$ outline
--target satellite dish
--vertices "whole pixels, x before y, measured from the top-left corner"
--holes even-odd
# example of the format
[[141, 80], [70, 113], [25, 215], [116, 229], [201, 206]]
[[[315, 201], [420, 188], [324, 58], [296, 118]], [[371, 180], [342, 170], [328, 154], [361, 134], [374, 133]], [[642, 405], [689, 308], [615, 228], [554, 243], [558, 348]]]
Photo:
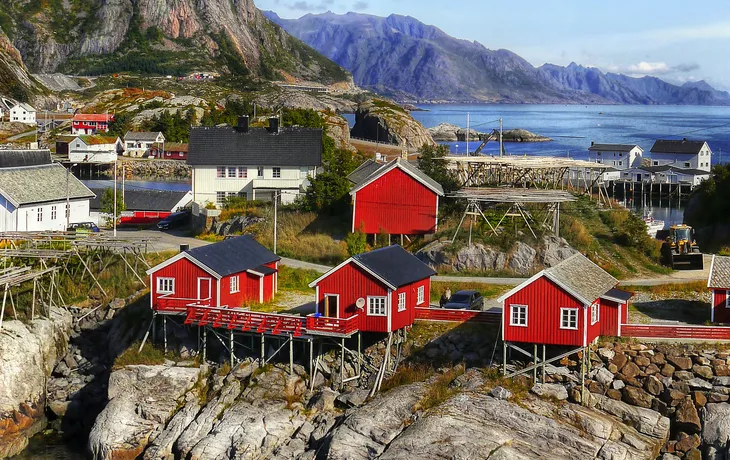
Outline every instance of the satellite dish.
[[356, 300], [356, 305], [358, 309], [363, 309], [363, 308], [365, 305], [365, 299], [361, 297]]

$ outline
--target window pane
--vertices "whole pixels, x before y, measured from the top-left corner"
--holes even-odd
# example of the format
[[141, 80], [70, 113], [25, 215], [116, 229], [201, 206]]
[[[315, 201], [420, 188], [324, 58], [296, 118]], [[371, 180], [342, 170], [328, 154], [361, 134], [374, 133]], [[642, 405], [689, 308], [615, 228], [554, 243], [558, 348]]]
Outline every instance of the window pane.
[[237, 168], [233, 167], [229, 167], [228, 170], [228, 177], [231, 178], [235, 178], [236, 176], [236, 174]]
[[220, 178], [224, 178], [225, 176], [225, 167], [217, 167], [217, 177]]

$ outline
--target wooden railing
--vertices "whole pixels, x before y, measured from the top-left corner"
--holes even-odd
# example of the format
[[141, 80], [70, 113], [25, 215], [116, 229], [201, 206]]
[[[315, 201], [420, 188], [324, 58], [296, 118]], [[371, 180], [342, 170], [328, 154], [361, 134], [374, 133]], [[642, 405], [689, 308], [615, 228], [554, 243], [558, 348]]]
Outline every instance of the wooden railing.
[[153, 310], [169, 312], [185, 313], [190, 306], [210, 307], [211, 297], [204, 299], [178, 298], [172, 297], [162, 296], [157, 299], [157, 303], [153, 306]]
[[706, 340], [730, 340], [730, 327], [714, 326], [695, 326], [683, 325], [679, 326], [673, 325], [647, 325], [625, 324], [621, 326], [621, 336], [642, 338], [683, 339]]
[[316, 333], [319, 332], [341, 334], [348, 335], [358, 331], [360, 328], [360, 320], [358, 314], [347, 318], [337, 318], [318, 316], [315, 314], [311, 314], [306, 317], [306, 328], [308, 332]]
[[499, 324], [501, 320], [501, 314], [475, 310], [464, 310], [437, 308], [429, 308], [417, 307], [415, 310], [415, 319], [420, 320], [458, 322], [471, 322], [491, 324]]

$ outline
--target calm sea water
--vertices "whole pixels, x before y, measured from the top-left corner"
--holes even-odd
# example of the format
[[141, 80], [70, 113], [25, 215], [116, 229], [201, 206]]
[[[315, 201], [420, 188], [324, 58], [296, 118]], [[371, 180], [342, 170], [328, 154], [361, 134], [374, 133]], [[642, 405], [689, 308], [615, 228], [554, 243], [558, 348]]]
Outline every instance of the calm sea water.
[[[466, 127], [468, 113], [470, 120], [470, 127], [481, 132], [488, 132], [499, 127], [498, 119], [502, 118], [504, 129], [522, 128], [537, 134], [553, 138], [552, 142], [538, 143], [505, 143], [507, 153], [549, 156], [568, 156], [581, 159], [586, 158], [591, 141], [599, 143], [627, 143], [640, 145], [647, 153], [657, 138], [676, 139], [689, 138], [707, 140], [714, 153], [713, 163], [730, 161], [730, 107], [602, 105], [505, 105], [483, 104], [470, 105], [450, 104], [419, 105], [424, 111], [412, 111], [412, 116], [428, 128], [444, 122]], [[455, 153], [466, 153], [466, 147], [464, 142], [447, 143]], [[489, 142], [482, 153], [498, 153], [498, 143]], [[473, 151], [480, 143], [470, 142], [469, 150]], [[348, 116], [349, 123], [354, 123], [354, 116]]]

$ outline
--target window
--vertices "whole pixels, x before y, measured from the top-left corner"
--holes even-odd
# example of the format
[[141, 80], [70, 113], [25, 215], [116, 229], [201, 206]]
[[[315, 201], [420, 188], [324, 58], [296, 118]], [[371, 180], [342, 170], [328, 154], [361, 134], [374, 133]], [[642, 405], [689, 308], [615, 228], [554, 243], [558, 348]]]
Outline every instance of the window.
[[264, 168], [260, 166], [257, 169], [257, 177], [262, 178], [264, 177]]
[[618, 163], [619, 166], [622, 166], [623, 164], [622, 160], [621, 162], [620, 160]]
[[659, 162], [657, 161], [653, 161], [653, 165], [656, 166], [660, 165], [659, 164]]
[[52, 221], [57, 219], [57, 206], [53, 205], [52, 207], [51, 205], [51, 219]]
[[527, 326], [527, 312], [528, 308], [527, 305], [510, 305], [510, 326]]
[[560, 329], [569, 329], [578, 330], [578, 308], [561, 308], [561, 324]]
[[239, 277], [240, 276], [236, 275], [230, 277], [230, 293], [236, 293], [240, 291], [239, 284]]
[[398, 294], [398, 311], [400, 312], [406, 310], [406, 293], [404, 292]]
[[386, 297], [368, 297], [367, 300], [368, 315], [373, 316], [387, 316], [386, 307]]
[[279, 167], [274, 167], [272, 171], [272, 174], [273, 178], [280, 178], [281, 176], [281, 168]]
[[161, 277], [157, 279], [157, 294], [173, 294], [175, 290], [175, 278], [165, 278]]
[[730, 290], [727, 290], [726, 292], [725, 290], [726, 300], [725, 304], [726, 308], [730, 308]]
[[245, 167], [239, 167], [238, 170], [238, 177], [241, 178], [247, 178], [247, 168]]
[[600, 311], [599, 309], [600, 307], [597, 301], [591, 305], [591, 325], [596, 324], [599, 320]]
[[219, 178], [225, 178], [226, 168], [224, 167], [217, 167], [217, 173], [216, 177]]
[[622, 157], [623, 155], [623, 153], [619, 153], [619, 157]]
[[603, 154], [601, 152], [597, 152], [597, 156], [601, 156]]
[[65, 209], [65, 217], [68, 219], [70, 216], [70, 205], [68, 204], [66, 204]]
[[43, 220], [43, 211], [42, 207], [39, 207], [37, 210], [37, 222], [42, 222]]
[[689, 168], [691, 165], [691, 163], [687, 162], [685, 162], [684, 165], [685, 168]]
[[216, 203], [219, 204], [223, 204], [225, 200], [226, 196], [226, 192], [222, 191], [217, 191], [216, 194]]
[[424, 295], [425, 287], [423, 286], [419, 286], [417, 290], [417, 305], [420, 305], [424, 303], [425, 299], [424, 300]]
[[228, 178], [236, 178], [237, 172], [236, 174], [237, 168], [235, 167], [229, 167], [228, 170]]

